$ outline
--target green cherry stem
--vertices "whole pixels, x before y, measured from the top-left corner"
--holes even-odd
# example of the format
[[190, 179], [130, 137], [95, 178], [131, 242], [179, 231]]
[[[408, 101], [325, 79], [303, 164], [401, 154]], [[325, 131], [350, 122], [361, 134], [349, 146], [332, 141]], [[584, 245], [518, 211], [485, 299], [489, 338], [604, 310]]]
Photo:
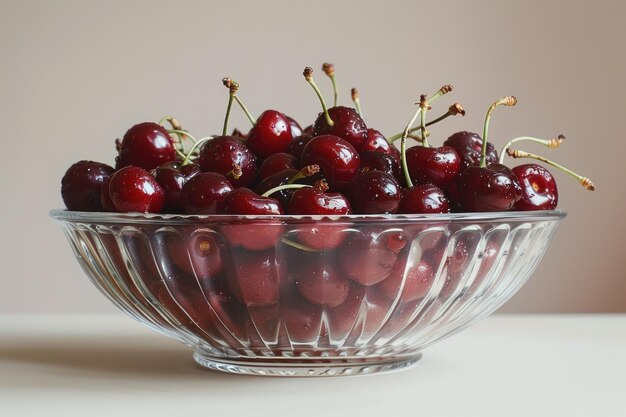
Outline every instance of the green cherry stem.
[[202, 144], [214, 138], [214, 136], [209, 136], [200, 139], [194, 142], [194, 143], [189, 150], [186, 155], [183, 155], [183, 160], [181, 165], [186, 165], [190, 163], [190, 159], [194, 151]]
[[240, 107], [250, 122], [253, 126], [256, 124], [256, 120], [244, 104], [237, 94], [239, 88], [239, 84], [235, 81], [228, 77], [222, 79], [223, 85], [229, 89], [230, 96], [234, 98], [234, 99]]
[[226, 112], [224, 120], [222, 132], [222, 136], [226, 136], [227, 134], [228, 129], [228, 125], [230, 114], [232, 108], [232, 104], [234, 99], [234, 94], [230, 93], [232, 94], [229, 94], [229, 98]]
[[537, 143], [552, 149], [559, 147], [563, 142], [567, 138], [563, 135], [559, 134], [556, 138], [549, 139], [545, 139], [525, 136], [515, 138], [506, 143], [500, 152], [499, 163], [502, 164], [507, 150], [509, 148], [514, 144], [521, 141], [529, 141]]
[[325, 115], [326, 121], [329, 126], [334, 126], [334, 122], [330, 117], [326, 104], [320, 91], [313, 79], [313, 71], [311, 67], [306, 67], [303, 72], [306, 81], [308, 82], [315, 92], [321, 104]]
[[411, 128], [415, 122], [422, 111], [422, 107], [418, 107], [418, 108], [410, 120], [401, 136], [401, 161], [403, 172], [405, 176], [405, 180], [408, 188], [412, 188], [413, 184], [411, 180], [406, 159], [406, 140], [409, 134]]
[[351, 95], [353, 103], [354, 101], [355, 108], [358, 114], [361, 118], [363, 118], [363, 114], [360, 103], [360, 96], [358, 91], [355, 87], [351, 89]]
[[587, 177], [582, 176], [567, 168], [553, 161], [541, 156], [527, 152], [519, 150], [515, 150], [508, 148], [506, 150], [507, 155], [513, 158], [529, 158], [538, 160], [556, 168], [568, 174], [573, 177], [585, 188], [590, 191], [595, 191], [596, 188], [594, 183]]
[[269, 190], [262, 194], [262, 197], [267, 197], [276, 192], [288, 189], [298, 189], [303, 188], [312, 187], [311, 185], [301, 184], [285, 184], [273, 188]]
[[486, 154], [488, 138], [488, 131], [491, 115], [495, 108], [501, 105], [507, 106], [511, 107], [517, 105], [517, 99], [513, 96], [507, 96], [498, 100], [491, 105], [488, 110], [486, 114], [483, 130], [482, 144], [480, 164], [482, 168], [486, 167]]
[[295, 181], [309, 177], [314, 175], [320, 172], [320, 168], [319, 165], [313, 164], [315, 165], [310, 165], [306, 166], [303, 168], [297, 173], [287, 181], [287, 184], [291, 184], [295, 183]]
[[322, 252], [319, 250], [317, 250], [309, 247], [300, 243], [287, 238], [282, 238], [281, 241], [286, 244], [295, 248], [308, 252]]
[[426, 129], [426, 117], [427, 111], [431, 108], [427, 100], [427, 96], [423, 93], [420, 97], [420, 102], [419, 104], [421, 109], [420, 120], [420, 135], [422, 139], [421, 145], [425, 147], [430, 147], [428, 140], [428, 136], [429, 134]]
[[[458, 115], [465, 116], [466, 113], [463, 107], [460, 103], [454, 103], [448, 110], [447, 112], [435, 119], [425, 124], [426, 128], [442, 121], [451, 116]], [[394, 135], [387, 138], [388, 142], [392, 143], [400, 139], [403, 133], [399, 133]], [[410, 129], [409, 133], [412, 133], [421, 130], [421, 126]], [[417, 140], [421, 141], [421, 137]], [[408, 137], [412, 137], [410, 134]]]
[[333, 106], [335, 107], [337, 106], [338, 98], [338, 91], [335, 74], [335, 69], [333, 64], [331, 63], [325, 63], [322, 65], [322, 69], [329, 78], [330, 78], [332, 85], [334, 97]]

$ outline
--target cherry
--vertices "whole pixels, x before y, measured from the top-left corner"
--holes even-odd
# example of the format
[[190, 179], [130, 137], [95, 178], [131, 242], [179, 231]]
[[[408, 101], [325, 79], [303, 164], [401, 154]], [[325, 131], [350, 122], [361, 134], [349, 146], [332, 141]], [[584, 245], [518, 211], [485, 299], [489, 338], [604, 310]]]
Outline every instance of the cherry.
[[394, 176], [397, 180], [400, 175], [400, 169], [393, 157], [387, 154], [376, 151], [363, 151], [359, 153], [360, 162], [359, 167], [359, 174], [369, 171], [375, 170], [384, 172]]
[[323, 305], [331, 307], [335, 307], [341, 304], [347, 298], [350, 287], [350, 280], [334, 267], [332, 262], [324, 256], [320, 256], [304, 264], [296, 275], [295, 279], [296, 285], [301, 295], [310, 302], [314, 304]]
[[332, 189], [342, 191], [347, 189], [357, 175], [360, 161], [359, 155], [351, 144], [336, 136], [330, 135], [324, 135], [316, 137], [309, 141], [302, 152], [301, 161], [302, 166], [318, 164], [324, 177]]
[[292, 138], [296, 138], [302, 135], [303, 134], [303, 130], [299, 123], [296, 120], [286, 115], [285, 116], [287, 119], [289, 125]]
[[149, 172], [142, 168], [135, 166], [127, 166], [114, 173], [110, 180], [109, 187], [110, 197], [117, 212], [130, 212], [159, 213], [163, 208], [165, 199], [163, 190], [156, 180]]
[[[289, 214], [294, 215], [343, 215], [352, 213], [349, 201], [341, 193], [327, 193], [328, 187], [326, 183], [323, 181], [317, 181], [313, 187], [306, 187], [297, 189], [293, 194], [290, 201], [288, 209]], [[298, 228], [296, 233], [299, 241], [310, 248], [317, 249], [330, 249], [338, 246], [344, 241], [345, 237], [344, 229], [347, 227], [339, 222], [330, 222], [322, 221], [320, 222], [313, 222], [313, 226], [303, 225]]]
[[186, 182], [182, 188], [182, 205], [184, 213], [191, 214], [216, 214], [218, 211], [218, 206], [233, 190], [232, 185], [224, 175], [213, 172], [204, 172], [196, 175]]
[[274, 110], [267, 110], [258, 117], [254, 126], [250, 131], [247, 138], [246, 143], [252, 152], [262, 159], [279, 152], [285, 152], [293, 138], [291, 131], [291, 125], [286, 115]]
[[[261, 195], [274, 188], [287, 184], [290, 179], [299, 173], [297, 169], [287, 169], [269, 176], [260, 182], [255, 188], [255, 192]], [[294, 191], [293, 189], [283, 189], [272, 193], [272, 197], [278, 200], [283, 207], [288, 207], [289, 202]]]
[[[444, 141], [444, 145], [451, 147], [456, 151], [459, 157], [461, 165], [461, 171], [470, 166], [478, 164], [480, 161], [482, 144], [483, 142], [480, 136], [475, 133], [465, 131], [461, 131], [454, 134]], [[486, 152], [486, 159], [487, 163], [494, 163], [498, 161], [497, 151], [492, 143], [488, 142]]]
[[311, 303], [300, 294], [294, 283], [290, 285], [285, 285], [281, 290], [280, 299], [281, 297], [280, 307], [286, 330], [290, 341], [298, 343], [312, 343], [319, 337], [322, 320], [323, 307], [319, 305]]
[[281, 153], [276, 153], [270, 156], [262, 162], [258, 172], [258, 179], [262, 181], [271, 176], [279, 172], [289, 169], [293, 169], [298, 167], [298, 159], [294, 156], [288, 153], [280, 152]]
[[177, 155], [172, 137], [168, 134], [167, 130], [157, 123], [149, 122], [145, 122], [133, 126], [126, 132], [119, 146], [119, 155], [116, 159], [116, 168], [119, 169], [131, 165], [137, 166], [147, 170], [151, 170], [166, 162], [177, 160]]
[[444, 192], [438, 186], [431, 184], [423, 184], [402, 190], [402, 198], [398, 209], [398, 213], [410, 214], [413, 213], [448, 213], [450, 210], [448, 198]]
[[460, 168], [460, 160], [458, 154], [452, 147], [446, 146], [435, 148], [423, 146], [414, 146], [406, 151], [407, 164], [411, 178], [416, 184], [424, 184], [431, 183], [443, 189], [458, 176]]
[[116, 210], [110, 195], [110, 189], [109, 187], [111, 176], [108, 176], [103, 182], [101, 188], [100, 196], [100, 200], [102, 211], [111, 212], [115, 212]]
[[364, 172], [357, 176], [349, 190], [348, 196], [355, 213], [362, 214], [395, 213], [398, 209], [401, 198], [400, 186], [396, 180], [392, 175], [385, 172], [375, 170]]
[[234, 128], [230, 136], [234, 137], [241, 140], [245, 140], [248, 135], [248, 134], [237, 128]]
[[263, 251], [232, 251], [231, 254], [233, 264], [228, 277], [228, 284], [230, 289], [234, 295], [240, 302], [249, 307], [254, 306], [265, 306], [278, 303], [279, 298], [280, 274], [280, 270], [275, 260], [274, 250], [271, 249]]
[[406, 237], [403, 232], [396, 230], [381, 230], [375, 227], [363, 228], [359, 232], [350, 233], [342, 247], [340, 256], [337, 263], [340, 269], [344, 274], [360, 284], [367, 286], [376, 284], [389, 276], [398, 254], [407, 245]]
[[377, 285], [377, 287], [383, 295], [392, 300], [396, 300], [399, 296], [402, 302], [408, 302], [422, 298], [427, 295], [429, 290], [433, 283], [435, 275], [435, 272], [432, 266], [424, 260], [420, 260], [410, 266], [408, 253], [401, 256], [395, 263], [390, 276]]
[[307, 143], [314, 137], [309, 134], [304, 134], [295, 138], [289, 145], [286, 152], [297, 158], [298, 162], [301, 158], [302, 152]]
[[485, 167], [475, 166], [471, 166], [465, 169], [459, 178], [458, 183], [459, 202], [464, 210], [475, 212], [485, 212], [511, 210], [515, 204], [522, 196], [522, 190], [519, 181], [513, 172], [506, 166], [497, 163], [493, 163]]
[[164, 190], [165, 196], [165, 212], [180, 213], [184, 211], [185, 202], [182, 191], [185, 183], [196, 175], [200, 173], [200, 167], [194, 163], [183, 165], [177, 161], [172, 161], [161, 165], [153, 171], [154, 177]]
[[247, 146], [240, 140], [231, 136], [218, 136], [209, 140], [202, 145], [197, 162], [203, 172], [216, 172], [226, 176], [235, 188], [250, 186], [256, 180], [257, 165], [256, 158]]
[[400, 158], [400, 152], [393, 144], [389, 143], [383, 134], [377, 130], [368, 127], [367, 132], [367, 140], [363, 143], [359, 149], [360, 152], [371, 151], [375, 151], [383, 153], [392, 156], [399, 164]]
[[336, 340], [342, 340], [346, 338], [354, 327], [356, 322], [359, 317], [365, 293], [365, 287], [355, 283], [353, 283], [350, 287], [346, 300], [337, 307], [327, 308], [325, 312], [328, 318], [328, 328], [332, 338]]
[[61, 192], [62, 198], [68, 210], [83, 211], [102, 211], [103, 207], [101, 200], [101, 192], [104, 182], [113, 174], [114, 169], [108, 165], [102, 163], [90, 161], [79, 161], [69, 167], [62, 179], [61, 186]]
[[[245, 219], [240, 222], [234, 221], [222, 225], [222, 232], [231, 245], [235, 247], [239, 246], [252, 251], [264, 250], [274, 247], [280, 239], [284, 231], [284, 227], [278, 221]], [[250, 189], [244, 188], [238, 188], [229, 193], [218, 207], [219, 214], [244, 215], [283, 215], [283, 210], [279, 202], [273, 198], [260, 196]]]
[[554, 178], [546, 168], [536, 164], [524, 164], [526, 165], [515, 166], [512, 170], [520, 182], [522, 189], [522, 198], [515, 203], [514, 209], [523, 211], [532, 210], [552, 210], [557, 207], [558, 199], [558, 192], [556, 182]]
[[319, 89], [315, 83], [312, 75], [313, 71], [310, 67], [306, 67], [303, 73], [305, 78], [317, 94], [323, 109], [314, 123], [313, 128], [313, 136], [328, 135], [332, 135], [337, 136], [345, 140], [357, 149], [361, 149], [360, 148], [367, 138], [367, 128], [364, 122], [355, 109], [341, 106], [337, 106], [327, 109], [326, 105]]
[[165, 246], [173, 262], [184, 271], [200, 280], [213, 279], [222, 271], [224, 266], [223, 257], [226, 247], [220, 236], [210, 229], [191, 227], [181, 227], [180, 234], [166, 233], [159, 243]]

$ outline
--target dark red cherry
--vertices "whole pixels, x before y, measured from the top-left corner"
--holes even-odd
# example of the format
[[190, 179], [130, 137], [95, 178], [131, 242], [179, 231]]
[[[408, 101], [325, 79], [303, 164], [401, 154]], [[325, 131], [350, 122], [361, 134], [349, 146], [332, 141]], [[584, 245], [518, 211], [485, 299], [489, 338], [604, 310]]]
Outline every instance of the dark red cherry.
[[458, 176], [460, 168], [460, 161], [459, 156], [453, 148], [448, 146], [437, 147], [439, 148], [420, 146], [415, 146], [410, 148], [406, 152], [407, 164], [410, 176], [413, 182], [417, 184], [422, 184], [431, 183], [443, 189]]
[[360, 160], [359, 173], [375, 170], [385, 172], [392, 175], [397, 179], [400, 174], [400, 169], [393, 157], [387, 154], [376, 151], [364, 151], [359, 153]]
[[111, 212], [115, 212], [116, 210], [114, 205], [111, 199], [109, 186], [110, 182], [111, 176], [108, 176], [104, 181], [101, 188], [100, 199], [102, 211]]
[[[481, 136], [473, 132], [461, 131], [463, 132], [458, 132], [449, 137], [444, 143], [444, 145], [454, 148], [460, 158], [461, 166], [460, 171], [462, 171], [469, 166], [476, 165], [480, 162], [481, 155], [482, 141]], [[486, 157], [487, 164], [498, 162], [498, 157], [497, 152], [493, 144], [489, 142], [487, 144]]]
[[339, 305], [345, 301], [348, 295], [350, 287], [350, 280], [334, 267], [332, 262], [322, 255], [304, 264], [300, 269], [296, 275], [295, 280], [298, 290], [303, 297], [313, 304], [335, 307]]
[[383, 153], [391, 156], [395, 158], [397, 151], [398, 161], [400, 155], [398, 149], [387, 141], [387, 140], [383, 134], [376, 129], [368, 128], [367, 131], [367, 139], [358, 150], [360, 152], [371, 151], [375, 151]]
[[135, 166], [127, 166], [115, 172], [111, 178], [109, 185], [110, 196], [117, 212], [130, 212], [159, 213], [163, 208], [165, 199], [163, 190], [156, 180], [149, 172], [142, 168]]
[[[308, 187], [297, 189], [293, 194], [288, 207], [288, 213], [292, 215], [327, 215], [332, 216], [351, 214], [351, 209], [350, 204], [346, 197], [339, 193], [328, 193], [326, 184], [322, 181], [317, 181], [313, 187]], [[348, 226], [339, 222], [315, 221], [310, 224], [303, 224], [298, 228], [296, 233], [299, 241], [309, 247], [316, 249], [329, 249], [339, 246], [345, 239], [344, 229]]]
[[323, 307], [319, 305], [311, 303], [301, 295], [294, 283], [290, 285], [285, 285], [281, 290], [280, 307], [286, 330], [290, 341], [301, 343], [310, 343], [316, 341], [319, 337], [322, 320]]
[[351, 144], [336, 136], [330, 135], [324, 135], [313, 138], [305, 147], [302, 153], [301, 160], [301, 166], [313, 165], [315, 164], [319, 166], [324, 177], [333, 190], [342, 191], [347, 189], [357, 175], [360, 161], [359, 155]]
[[296, 157], [298, 161], [301, 159], [302, 152], [307, 143], [314, 137], [308, 134], [304, 134], [295, 138], [289, 145], [286, 152]]
[[229, 270], [228, 283], [230, 289], [234, 295], [240, 302], [249, 307], [254, 306], [264, 306], [278, 303], [279, 298], [280, 274], [280, 270], [275, 259], [274, 250], [270, 249], [263, 251], [246, 251], [236, 250], [231, 252], [232, 266]]
[[[240, 222], [234, 220], [222, 226], [222, 232], [231, 245], [235, 247], [241, 246], [246, 249], [254, 251], [269, 249], [277, 245], [284, 232], [284, 226], [277, 221], [263, 219], [257, 220], [247, 219]], [[263, 197], [246, 188], [239, 188], [230, 192], [218, 207], [219, 214], [242, 215], [283, 215], [283, 210], [278, 200], [270, 197]]]
[[266, 110], [258, 118], [254, 126], [250, 131], [246, 140], [246, 144], [252, 152], [260, 158], [264, 159], [275, 153], [281, 152], [285, 152], [293, 138], [291, 131], [291, 127], [287, 116], [275, 110]]
[[[234, 188], [245, 187], [250, 185], [256, 180], [257, 165], [256, 158], [249, 148], [240, 140], [231, 136], [218, 136], [204, 143], [200, 151], [197, 162], [203, 172], [216, 172], [226, 176]], [[240, 175], [234, 173], [238, 166], [240, 169]]]
[[104, 182], [113, 174], [114, 169], [108, 165], [102, 163], [90, 161], [79, 161], [69, 167], [62, 179], [61, 190], [62, 198], [68, 210], [83, 211], [102, 211], [103, 207], [101, 201], [101, 192]]
[[390, 174], [380, 171], [368, 171], [358, 175], [351, 186], [348, 192], [348, 196], [355, 214], [362, 214], [395, 213], [399, 206], [401, 198], [401, 191], [400, 186], [394, 177]]
[[[298, 169], [286, 169], [286, 170], [276, 173], [264, 179], [256, 186], [254, 191], [258, 194], [261, 195], [273, 188], [284, 185], [294, 176], [298, 173]], [[294, 191], [294, 189], [285, 189], [274, 192], [271, 196], [279, 201], [283, 207], [288, 207], [289, 202]]]
[[558, 199], [558, 192], [556, 182], [554, 178], [548, 170], [542, 166], [535, 164], [526, 164], [512, 168], [512, 172], [515, 174], [519, 181], [522, 189], [522, 198], [515, 203], [514, 209], [523, 211], [538, 210], [552, 210], [557, 207]]
[[116, 159], [116, 168], [119, 169], [126, 166], [132, 165], [151, 170], [167, 162], [177, 160], [177, 155], [175, 149], [173, 140], [165, 128], [156, 123], [150, 122], [144, 122], [131, 127], [125, 134], [119, 146], [119, 155]]
[[389, 277], [382, 281], [377, 287], [383, 295], [392, 300], [399, 298], [403, 302], [407, 302], [419, 299], [425, 297], [428, 293], [434, 281], [435, 273], [433, 268], [426, 260], [419, 260], [413, 263], [409, 261], [408, 253], [400, 256], [394, 265], [393, 269]]
[[327, 112], [334, 123], [331, 127], [327, 122], [324, 112], [320, 113], [314, 124], [313, 131], [313, 136], [328, 135], [332, 135], [340, 137], [352, 145], [356, 149], [360, 150], [367, 137], [367, 128], [364, 122], [355, 109], [341, 106], [329, 108]]
[[461, 206], [464, 210], [474, 212], [488, 212], [509, 210], [513, 208], [515, 204], [522, 196], [522, 190], [519, 181], [513, 172], [507, 167], [498, 163], [494, 163], [483, 168], [479, 166], [470, 166], [464, 170], [458, 180], [458, 191]]
[[200, 167], [194, 163], [181, 166], [181, 163], [177, 161], [172, 161], [161, 165], [153, 171], [154, 177], [164, 190], [165, 196], [165, 212], [174, 213], [183, 213], [185, 202], [182, 191], [183, 187], [188, 180], [200, 173]]
[[270, 156], [262, 162], [258, 172], [258, 179], [261, 181], [279, 172], [289, 169], [293, 169], [298, 167], [298, 159], [289, 153], [279, 152], [281, 153], [276, 153]]
[[239, 129], [238, 128], [234, 128], [230, 136], [234, 137], [241, 140], [245, 140], [245, 139], [248, 135], [249, 134], [245, 133]]
[[363, 228], [357, 232], [347, 233], [348, 237], [341, 248], [337, 263], [340, 269], [344, 274], [360, 284], [367, 286], [373, 285], [383, 280], [389, 276], [399, 253], [405, 246], [407, 242], [405, 234], [400, 231], [391, 229], [387, 230], [374, 227], [369, 228]]
[[285, 115], [287, 119], [290, 129], [291, 134], [293, 138], [297, 138], [303, 134], [303, 130], [299, 123], [295, 120], [289, 116]]
[[398, 211], [398, 213], [408, 214], [415, 213], [448, 213], [450, 210], [448, 198], [444, 192], [438, 187], [432, 184], [415, 185], [414, 187], [402, 190], [402, 197]]
[[224, 267], [223, 254], [226, 250], [226, 246], [220, 236], [211, 229], [198, 227], [184, 227], [182, 226], [177, 228], [179, 233], [169, 233], [157, 234], [158, 243], [164, 246], [171, 257], [172, 261], [180, 268], [195, 279], [203, 280], [216, 278]]
[[233, 190], [232, 185], [224, 175], [213, 172], [205, 172], [196, 175], [186, 182], [182, 188], [183, 211], [188, 214], [214, 214], [218, 212], [218, 206]]

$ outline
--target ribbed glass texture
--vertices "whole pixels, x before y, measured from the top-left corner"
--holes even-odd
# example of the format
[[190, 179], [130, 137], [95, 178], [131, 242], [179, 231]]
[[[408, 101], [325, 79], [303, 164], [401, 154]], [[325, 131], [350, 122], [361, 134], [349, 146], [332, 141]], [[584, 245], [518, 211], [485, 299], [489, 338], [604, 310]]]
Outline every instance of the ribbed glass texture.
[[455, 333], [496, 310], [524, 284], [539, 263], [558, 224], [565, 215], [562, 211], [390, 216], [346, 216], [335, 218], [281, 216], [271, 217], [142, 215], [138, 214], [81, 213], [58, 210], [50, 213], [62, 226], [76, 257], [95, 286], [116, 306], [145, 325], [193, 348], [197, 363], [224, 372], [291, 376], [364, 374], [395, 369], [414, 364], [424, 348]]

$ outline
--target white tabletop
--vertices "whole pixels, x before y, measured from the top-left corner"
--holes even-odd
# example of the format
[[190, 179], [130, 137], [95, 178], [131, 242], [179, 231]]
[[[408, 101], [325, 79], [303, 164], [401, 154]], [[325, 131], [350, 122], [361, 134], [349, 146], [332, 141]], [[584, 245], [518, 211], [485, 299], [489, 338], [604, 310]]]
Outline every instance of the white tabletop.
[[72, 316], [52, 315], [0, 316], [0, 416], [144, 416], [174, 415], [179, 416], [335, 416], [341, 414], [359, 416], [562, 416], [626, 416], [626, 315], [566, 316], [495, 316], [427, 349], [415, 368], [388, 374], [332, 378], [277, 378], [228, 375], [204, 370], [194, 363], [189, 349], [148, 330], [121, 314]]

